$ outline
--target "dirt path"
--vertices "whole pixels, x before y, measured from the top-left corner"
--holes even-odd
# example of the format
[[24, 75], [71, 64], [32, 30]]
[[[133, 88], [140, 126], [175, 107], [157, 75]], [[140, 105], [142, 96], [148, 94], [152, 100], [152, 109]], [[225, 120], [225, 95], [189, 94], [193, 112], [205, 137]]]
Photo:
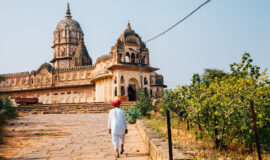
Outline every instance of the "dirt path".
[[[111, 143], [111, 137], [108, 133], [107, 126], [108, 113], [103, 113], [101, 114], [51, 114], [45, 115], [41, 114], [35, 115], [26, 115], [16, 120], [10, 122], [10, 124], [7, 128], [8, 134], [12, 137], [7, 137], [6, 141], [8, 142], [4, 149], [0, 149], [0, 156], [10, 159], [51, 159], [59, 159], [64, 160], [75, 159], [104, 159], [111, 160], [115, 159], [114, 154], [113, 147]], [[135, 125], [128, 125], [129, 132], [126, 138], [125, 149], [125, 153], [118, 159], [127, 160], [148, 160], [149, 158], [145, 150], [145, 147], [141, 138]]]

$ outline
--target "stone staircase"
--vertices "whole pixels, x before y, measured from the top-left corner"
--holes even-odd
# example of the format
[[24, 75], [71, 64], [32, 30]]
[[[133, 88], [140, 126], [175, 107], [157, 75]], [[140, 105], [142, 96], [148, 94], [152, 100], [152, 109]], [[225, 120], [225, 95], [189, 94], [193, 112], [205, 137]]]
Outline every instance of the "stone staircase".
[[[94, 102], [90, 103], [72, 104], [49, 104], [51, 105], [39, 104], [30, 105], [20, 106], [16, 107], [17, 111], [21, 114], [74, 114], [93, 113], [102, 113], [107, 112], [111, 109], [112, 109], [111, 103], [103, 102]], [[121, 104], [121, 108], [128, 106], [132, 106], [137, 103], [135, 102], [124, 102]]]

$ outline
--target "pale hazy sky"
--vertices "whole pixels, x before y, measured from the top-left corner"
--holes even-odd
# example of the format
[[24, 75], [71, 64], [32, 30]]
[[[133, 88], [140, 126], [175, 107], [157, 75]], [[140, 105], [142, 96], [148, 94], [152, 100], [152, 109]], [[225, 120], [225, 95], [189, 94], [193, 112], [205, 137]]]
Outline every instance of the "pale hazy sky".
[[[211, 2], [184, 22], [163, 36], [151, 42], [147, 43], [150, 53], [150, 65], [160, 68], [159, 73], [164, 75], [165, 82], [170, 88], [174, 87], [178, 84], [189, 84], [193, 73], [202, 73], [205, 68], [216, 68], [229, 71], [229, 64], [236, 62], [240, 62], [241, 57], [245, 51], [250, 52], [255, 64], [259, 65], [263, 68], [270, 68], [270, 0], [212, 0]], [[141, 36], [143, 40], [147, 40], [166, 29], [188, 14], [192, 10], [205, 1], [203, 0], [87, 0], [69, 0], [72, 17], [79, 22], [85, 35], [85, 42], [89, 53], [95, 63], [96, 58], [104, 54], [108, 54], [111, 48], [115, 43], [117, 39], [125, 28], [129, 19], [133, 29]], [[36, 70], [43, 62], [49, 62], [52, 58], [52, 54], [53, 32], [58, 22], [64, 18], [66, 10], [66, 0], [49, 0], [43, 1], [39, 0], [0, 0], [0, 74]]]

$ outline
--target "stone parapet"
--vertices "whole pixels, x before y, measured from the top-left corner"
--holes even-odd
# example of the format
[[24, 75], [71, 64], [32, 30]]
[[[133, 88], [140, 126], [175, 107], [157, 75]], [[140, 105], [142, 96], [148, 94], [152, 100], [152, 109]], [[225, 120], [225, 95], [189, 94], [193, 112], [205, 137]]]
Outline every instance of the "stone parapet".
[[55, 71], [64, 72], [70, 71], [83, 70], [87, 69], [91, 69], [94, 67], [92, 65], [88, 65], [86, 66], [80, 66], [69, 68], [63, 68], [55, 69]]
[[[138, 129], [145, 144], [147, 152], [149, 153], [152, 160], [169, 160], [168, 142], [162, 138], [155, 132], [149, 127], [145, 125], [144, 121], [138, 119], [136, 124]], [[176, 160], [192, 160], [189, 158], [183, 153], [178, 149], [173, 148], [173, 159]]]
[[108, 112], [112, 107], [110, 103], [102, 102], [96, 102], [92, 103], [80, 103], [60, 104], [53, 104], [49, 105], [37, 104], [32, 105], [20, 106], [16, 107], [16, 110], [21, 114], [74, 114], [93, 113], [101, 113]]
[[60, 85], [52, 86], [54, 85], [40, 86], [33, 86], [21, 88], [17, 87], [18, 88], [14, 87], [10, 87], [0, 88], [0, 93], [16, 92], [27, 91], [37, 91], [41, 90], [56, 89], [64, 88], [81, 87], [90, 86], [94, 86], [94, 84], [90, 83], [79, 83], [81, 84], [67, 85]]
[[[16, 107], [16, 110], [21, 114], [75, 114], [94, 113], [104, 113], [109, 112], [109, 110], [113, 108], [110, 102], [92, 102], [90, 103], [76, 103], [56, 104], [36, 104], [21, 106]], [[133, 102], [124, 102], [119, 106], [122, 108], [123, 108], [129, 105], [133, 105], [135, 103]]]
[[5, 78], [14, 77], [25, 76], [29, 75], [29, 72], [19, 72], [17, 73], [12, 73], [4, 74], [0, 74], [2, 76], [7, 77]]

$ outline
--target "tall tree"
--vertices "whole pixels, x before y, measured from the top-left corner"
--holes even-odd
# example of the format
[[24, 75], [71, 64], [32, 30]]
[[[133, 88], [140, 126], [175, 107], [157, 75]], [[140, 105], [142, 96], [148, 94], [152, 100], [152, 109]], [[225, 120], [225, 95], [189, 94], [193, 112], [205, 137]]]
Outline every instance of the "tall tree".
[[218, 78], [220, 79], [228, 74], [222, 70], [216, 69], [212, 69], [209, 68], [205, 69], [203, 74], [202, 76], [202, 80], [208, 87], [210, 83], [216, 79], [214, 78]]

